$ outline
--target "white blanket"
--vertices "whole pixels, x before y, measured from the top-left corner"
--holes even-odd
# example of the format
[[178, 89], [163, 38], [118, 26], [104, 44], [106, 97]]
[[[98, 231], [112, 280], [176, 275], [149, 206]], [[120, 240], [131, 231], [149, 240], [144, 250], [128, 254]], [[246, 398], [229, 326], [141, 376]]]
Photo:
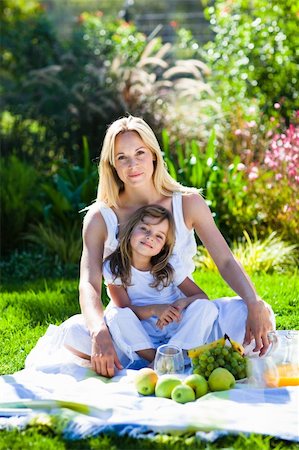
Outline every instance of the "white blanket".
[[120, 434], [126, 433], [137, 438], [153, 433], [175, 433], [198, 432], [214, 430], [213, 436], [223, 435], [223, 431], [234, 433], [242, 432], [259, 433], [294, 441], [299, 441], [298, 431], [299, 427], [299, 387], [294, 387], [271, 389], [253, 389], [239, 382], [233, 390], [214, 393], [210, 393], [196, 401], [185, 404], [179, 404], [169, 399], [139, 396], [134, 386], [135, 370], [124, 370], [110, 380], [96, 375], [88, 368], [69, 360], [62, 355], [61, 362], [57, 364], [51, 364], [38, 370], [28, 368], [13, 374], [0, 377], [0, 429], [7, 429], [11, 427], [23, 427], [33, 420], [49, 420], [53, 417], [59, 418], [65, 437], [70, 439], [81, 438], [107, 431], [114, 431]]

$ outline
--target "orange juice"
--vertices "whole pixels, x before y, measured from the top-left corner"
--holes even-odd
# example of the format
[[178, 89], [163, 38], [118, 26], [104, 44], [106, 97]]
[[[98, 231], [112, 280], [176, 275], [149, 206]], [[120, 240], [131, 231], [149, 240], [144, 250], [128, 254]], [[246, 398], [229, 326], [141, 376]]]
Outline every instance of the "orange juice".
[[278, 386], [294, 386], [299, 385], [299, 366], [291, 365], [292, 364], [288, 364], [284, 365], [279, 365], [277, 366], [278, 374]]
[[267, 370], [264, 374], [264, 380], [267, 387], [271, 387], [294, 386], [299, 385], [299, 366], [288, 364], [278, 365], [277, 366]]

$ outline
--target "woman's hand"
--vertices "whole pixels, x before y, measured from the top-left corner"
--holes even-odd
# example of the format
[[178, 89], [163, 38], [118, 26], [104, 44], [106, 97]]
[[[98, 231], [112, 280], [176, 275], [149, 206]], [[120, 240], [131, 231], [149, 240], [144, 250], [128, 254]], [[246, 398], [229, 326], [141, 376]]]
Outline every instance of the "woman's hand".
[[92, 342], [91, 363], [92, 369], [98, 374], [109, 378], [114, 376], [115, 367], [120, 370], [123, 368], [119, 360], [116, 352], [107, 326], [103, 326], [97, 334], [92, 336]]
[[179, 322], [180, 318], [181, 318], [181, 314], [178, 308], [174, 307], [173, 304], [166, 304], [162, 305], [155, 305], [154, 308], [154, 315], [158, 317], [158, 321], [156, 322], [156, 326], [161, 329], [166, 325], [174, 321]]
[[273, 330], [273, 326], [270, 319], [270, 312], [261, 299], [253, 303], [247, 303], [248, 311], [248, 315], [246, 325], [246, 331], [244, 341], [245, 345], [249, 344], [254, 337], [256, 346], [253, 350], [255, 352], [259, 352], [259, 356], [263, 355], [267, 352], [269, 345], [268, 332]]

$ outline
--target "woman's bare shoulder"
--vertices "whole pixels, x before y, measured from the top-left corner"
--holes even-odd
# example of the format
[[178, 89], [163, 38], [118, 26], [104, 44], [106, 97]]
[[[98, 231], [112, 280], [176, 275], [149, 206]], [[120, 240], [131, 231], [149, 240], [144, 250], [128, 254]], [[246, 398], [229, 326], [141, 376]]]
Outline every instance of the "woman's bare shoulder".
[[202, 196], [198, 193], [188, 193], [183, 195], [182, 199], [183, 211], [185, 222], [188, 228], [193, 228], [197, 222], [203, 220], [203, 218], [210, 217], [211, 213], [209, 208], [206, 202]]
[[182, 196], [183, 207], [189, 210], [190, 209], [191, 209], [194, 207], [202, 207], [206, 208], [207, 206], [206, 202], [202, 196], [201, 197], [200, 193], [192, 192], [191, 193], [187, 193]]
[[83, 222], [83, 230], [90, 229], [88, 230], [93, 229], [104, 230], [106, 233], [106, 225], [103, 217], [100, 210], [100, 205], [97, 201], [89, 207], [87, 212], [84, 217]]

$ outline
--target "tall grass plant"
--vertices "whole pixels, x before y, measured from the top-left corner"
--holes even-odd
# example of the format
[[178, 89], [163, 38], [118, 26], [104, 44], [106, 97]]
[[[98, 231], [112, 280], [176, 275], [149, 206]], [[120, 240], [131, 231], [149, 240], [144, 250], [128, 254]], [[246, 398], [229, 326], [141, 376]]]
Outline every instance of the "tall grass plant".
[[[256, 273], [294, 273], [298, 264], [298, 245], [294, 244], [290, 244], [284, 241], [274, 232], [264, 239], [250, 238], [248, 232], [244, 231], [244, 241], [234, 242], [232, 246], [232, 252], [247, 272], [251, 274]], [[200, 246], [195, 259], [196, 267], [214, 272], [218, 270], [213, 260], [205, 248]]]

